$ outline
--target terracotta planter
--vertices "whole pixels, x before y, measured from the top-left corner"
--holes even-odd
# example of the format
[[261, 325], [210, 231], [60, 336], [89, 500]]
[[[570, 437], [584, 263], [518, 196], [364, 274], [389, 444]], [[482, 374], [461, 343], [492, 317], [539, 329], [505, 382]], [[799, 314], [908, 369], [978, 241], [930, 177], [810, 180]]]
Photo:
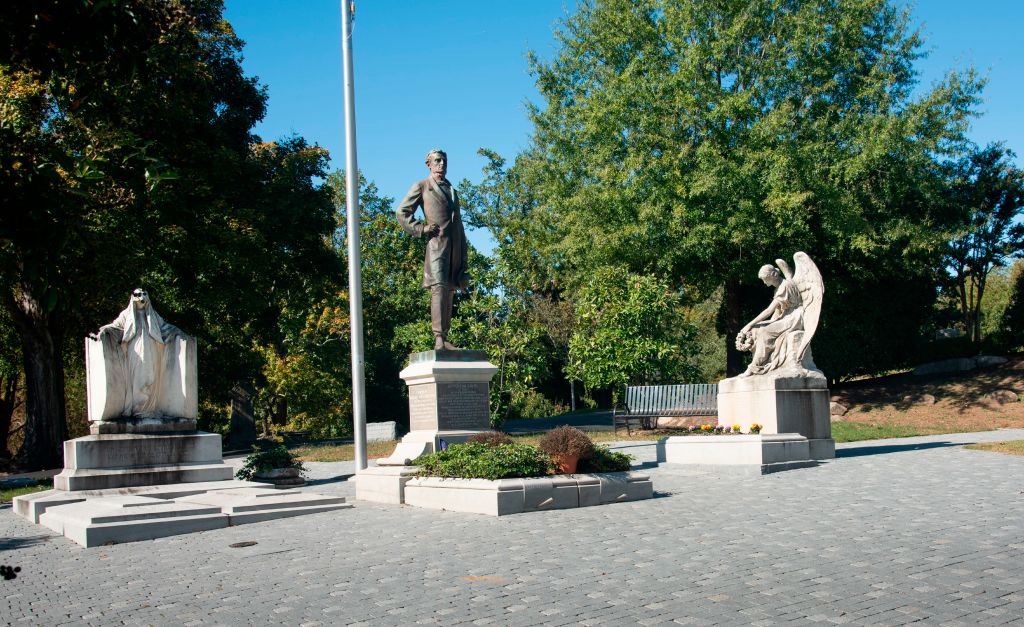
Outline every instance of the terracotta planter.
[[579, 459], [579, 455], [569, 455], [563, 454], [553, 456], [559, 474], [572, 474], [576, 472]]

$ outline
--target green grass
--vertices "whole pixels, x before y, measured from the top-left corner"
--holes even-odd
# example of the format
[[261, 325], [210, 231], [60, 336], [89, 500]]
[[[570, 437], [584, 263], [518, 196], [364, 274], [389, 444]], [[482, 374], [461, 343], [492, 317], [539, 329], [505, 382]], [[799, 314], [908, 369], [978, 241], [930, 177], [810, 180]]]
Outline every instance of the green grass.
[[[324, 445], [309, 444], [290, 448], [291, 453], [300, 461], [307, 462], [327, 462], [350, 461], [355, 459], [354, 444]], [[398, 442], [393, 440], [384, 442], [367, 442], [367, 457], [372, 459], [389, 456]]]
[[11, 488], [5, 488], [0, 491], [0, 503], [10, 503], [14, 497], [52, 489], [52, 482], [42, 482], [36, 485]]
[[[842, 421], [832, 423], [832, 437], [837, 443], [879, 439], [898, 438], [959, 432], [956, 428], [920, 427], [880, 423], [872, 424]], [[300, 461], [323, 462], [349, 461], [354, 460], [354, 444], [334, 445], [323, 445], [309, 444], [290, 449]], [[664, 437], [678, 435], [679, 431], [661, 429], [652, 431], [636, 430], [629, 437], [624, 429], [617, 434], [610, 430], [600, 431], [585, 431], [592, 441], [600, 443], [623, 441], [655, 441]], [[367, 446], [368, 458], [378, 458], [388, 456], [394, 449], [398, 441], [370, 442]], [[537, 445], [543, 433], [521, 435], [513, 435], [513, 439], [518, 442]]]
[[965, 448], [976, 450], [988, 451], [1020, 456], [1024, 456], [1024, 440], [1014, 440], [1012, 441], [1007, 441], [987, 443], [982, 443], [967, 445]]
[[959, 432], [955, 429], [944, 429], [940, 427], [918, 427], [906, 425], [880, 424], [875, 424], [841, 421], [832, 423], [832, 436], [836, 443], [880, 439], [898, 438]]

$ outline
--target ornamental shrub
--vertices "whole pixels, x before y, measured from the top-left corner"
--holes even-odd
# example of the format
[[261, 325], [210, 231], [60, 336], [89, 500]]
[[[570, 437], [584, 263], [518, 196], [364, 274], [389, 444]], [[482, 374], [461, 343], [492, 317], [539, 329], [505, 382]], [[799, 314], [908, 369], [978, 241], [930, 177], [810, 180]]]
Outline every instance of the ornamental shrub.
[[489, 445], [481, 442], [469, 442], [462, 444], [454, 444], [443, 450], [421, 456], [414, 463], [421, 468], [419, 475], [458, 478], [472, 478], [491, 479], [536, 477], [552, 474], [554, 467], [549, 455], [530, 445], [518, 443]]
[[291, 452], [283, 445], [263, 452], [254, 444], [253, 452], [245, 458], [243, 466], [236, 473], [236, 478], [243, 480], [252, 480], [257, 473], [275, 469], [288, 468], [297, 468], [302, 472], [306, 471], [303, 464], [294, 458]]
[[490, 446], [495, 446], [503, 444], [513, 444], [514, 440], [506, 433], [494, 431], [477, 433], [468, 438], [467, 442], [474, 443], [481, 443]]
[[585, 433], [571, 426], [563, 425], [550, 431], [542, 437], [538, 445], [540, 449], [552, 456], [559, 456], [564, 455], [577, 456], [581, 459], [587, 459], [594, 454], [594, 444]]
[[629, 470], [634, 457], [628, 454], [620, 452], [613, 452], [605, 445], [594, 444], [593, 447], [593, 455], [586, 459], [581, 459], [577, 468], [577, 472], [584, 473], [619, 472]]

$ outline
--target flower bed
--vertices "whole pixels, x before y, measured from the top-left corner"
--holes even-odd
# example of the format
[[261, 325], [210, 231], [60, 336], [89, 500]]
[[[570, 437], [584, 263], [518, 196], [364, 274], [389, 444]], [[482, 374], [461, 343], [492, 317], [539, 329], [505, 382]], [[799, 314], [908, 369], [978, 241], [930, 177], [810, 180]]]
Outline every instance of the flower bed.
[[[743, 435], [741, 426], [739, 424], [730, 426], [719, 425], [704, 424], [700, 425], [692, 425], [673, 435], [677, 436], [698, 435]], [[751, 425], [747, 435], [759, 434], [764, 427], [756, 422]]]
[[450, 445], [445, 449], [419, 457], [413, 464], [420, 467], [419, 476], [490, 480], [541, 477], [557, 474], [571, 474], [575, 471], [559, 473], [555, 459], [562, 455], [576, 455], [579, 460], [576, 470], [583, 473], [628, 471], [633, 457], [627, 454], [611, 451], [606, 445], [596, 445], [582, 432], [571, 427], [560, 427], [548, 433], [538, 446], [514, 442], [504, 434], [487, 433], [479, 434], [466, 443]]
[[[422, 456], [414, 462], [419, 468], [414, 478], [396, 472], [394, 468], [370, 469], [357, 480], [357, 496], [381, 502], [397, 502], [425, 508], [500, 516], [508, 514], [599, 505], [653, 498], [653, 486], [648, 476], [628, 471], [633, 457], [593, 443], [582, 432], [568, 427], [556, 429], [539, 447], [513, 442], [501, 434], [479, 434], [466, 443], [449, 445], [446, 449]], [[566, 453], [579, 457], [578, 474], [557, 474], [555, 458]]]

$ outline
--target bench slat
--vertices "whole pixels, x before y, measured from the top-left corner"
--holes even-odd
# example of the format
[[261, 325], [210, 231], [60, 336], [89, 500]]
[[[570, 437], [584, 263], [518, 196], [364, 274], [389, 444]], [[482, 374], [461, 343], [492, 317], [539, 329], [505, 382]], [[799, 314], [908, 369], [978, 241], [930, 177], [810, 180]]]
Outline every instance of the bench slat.
[[717, 384], [679, 384], [659, 386], [628, 386], [626, 392], [626, 406], [630, 414], [649, 417], [658, 416], [713, 416], [717, 414]]

